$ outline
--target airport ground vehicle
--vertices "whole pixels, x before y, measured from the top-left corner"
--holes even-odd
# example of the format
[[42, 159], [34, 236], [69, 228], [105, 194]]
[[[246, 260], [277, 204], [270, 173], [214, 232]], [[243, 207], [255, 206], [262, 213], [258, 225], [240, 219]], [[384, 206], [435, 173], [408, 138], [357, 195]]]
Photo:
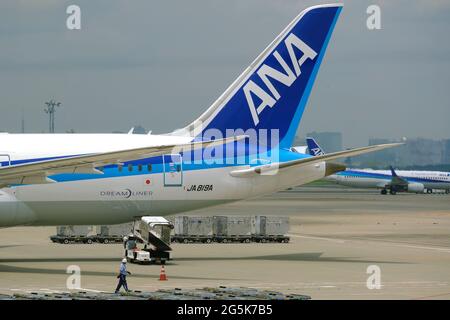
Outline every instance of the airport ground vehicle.
[[162, 217], [143, 217], [135, 222], [116, 225], [88, 226], [58, 226], [56, 235], [49, 237], [53, 242], [66, 244], [73, 243], [85, 243], [90, 244], [95, 242], [100, 243], [123, 243], [125, 250], [125, 256], [130, 263], [164, 263], [170, 259], [170, 234], [173, 226], [169, 221]]
[[215, 216], [211, 217], [207, 216], [202, 217], [196, 216], [176, 216], [174, 232], [172, 236], [172, 242], [183, 243], [247, 243], [253, 242], [266, 243], [273, 242], [286, 243], [291, 240], [287, 235], [289, 228], [289, 217], [271, 216]]
[[[132, 263], [156, 263], [165, 264], [170, 258], [170, 252], [173, 249], [170, 247], [171, 239], [170, 235], [171, 231], [174, 227], [172, 223], [163, 217], [159, 217], [147, 216], [135, 221], [132, 232], [125, 240], [126, 254], [127, 260]], [[139, 244], [143, 245], [143, 248], [139, 248]]]
[[147, 264], [151, 263], [150, 251], [141, 250], [137, 248], [133, 248], [135, 249], [130, 249], [126, 251], [126, 258], [128, 262], [132, 263]]

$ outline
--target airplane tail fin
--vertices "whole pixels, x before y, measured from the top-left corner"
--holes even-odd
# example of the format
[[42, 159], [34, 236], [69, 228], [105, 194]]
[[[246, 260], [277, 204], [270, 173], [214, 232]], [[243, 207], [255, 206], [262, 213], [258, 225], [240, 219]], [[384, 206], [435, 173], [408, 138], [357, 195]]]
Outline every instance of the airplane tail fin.
[[391, 164], [390, 168], [390, 172], [391, 170], [392, 177], [398, 177], [398, 176], [393, 167], [392, 166]]
[[342, 8], [342, 4], [329, 4], [311, 7], [300, 13], [273, 41], [210, 107], [198, 118], [183, 129], [176, 130], [171, 134], [188, 135], [196, 138], [204, 136], [206, 131], [210, 129], [224, 137], [235, 135], [234, 131], [244, 132], [254, 129], [257, 133], [262, 131], [267, 135], [267, 131], [277, 130], [280, 148], [290, 148], [294, 138], [311, 90], [337, 19]]
[[325, 155], [325, 153], [315, 140], [315, 139], [311, 137], [307, 137], [306, 140], [309, 152], [310, 155], [312, 156]]

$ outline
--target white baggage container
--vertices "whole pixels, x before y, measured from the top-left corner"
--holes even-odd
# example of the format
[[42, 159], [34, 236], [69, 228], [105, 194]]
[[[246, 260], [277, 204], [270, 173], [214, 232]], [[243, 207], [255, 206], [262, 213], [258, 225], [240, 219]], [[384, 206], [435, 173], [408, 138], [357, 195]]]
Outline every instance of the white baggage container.
[[252, 230], [251, 217], [247, 216], [214, 216], [213, 219], [214, 220], [213, 227], [213, 234], [216, 236], [247, 236], [251, 235]]
[[82, 225], [84, 226], [57, 226], [57, 235], [60, 236], [86, 236], [90, 235], [95, 232], [95, 227], [91, 226], [86, 226]]
[[100, 230], [97, 230], [98, 234], [102, 236], [117, 236], [122, 237], [127, 235], [131, 233], [133, 229], [133, 223], [131, 222], [129, 223], [120, 224], [112, 225], [102, 225], [100, 226]]
[[273, 235], [286, 235], [289, 231], [289, 217], [273, 216], [265, 216], [259, 215], [252, 218], [252, 224], [253, 234], [256, 235], [266, 236]]
[[175, 235], [196, 236], [211, 236], [213, 231], [213, 226], [212, 228], [213, 221], [213, 217], [191, 216], [175, 216]]

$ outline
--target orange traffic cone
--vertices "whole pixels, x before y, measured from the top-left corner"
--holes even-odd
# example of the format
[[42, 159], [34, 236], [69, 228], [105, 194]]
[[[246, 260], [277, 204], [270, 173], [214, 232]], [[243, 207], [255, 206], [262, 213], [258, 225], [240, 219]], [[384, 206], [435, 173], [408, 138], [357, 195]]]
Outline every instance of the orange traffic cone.
[[161, 268], [159, 280], [162, 281], [166, 281], [168, 280], [166, 275], [164, 265], [161, 265]]

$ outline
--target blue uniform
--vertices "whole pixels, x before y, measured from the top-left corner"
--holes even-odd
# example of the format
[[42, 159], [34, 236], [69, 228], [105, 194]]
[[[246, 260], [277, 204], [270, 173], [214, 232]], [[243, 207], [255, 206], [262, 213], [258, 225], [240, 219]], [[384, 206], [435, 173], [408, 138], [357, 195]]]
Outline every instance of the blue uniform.
[[126, 263], [121, 263], [120, 268], [120, 272], [118, 278], [119, 278], [119, 282], [116, 288], [115, 292], [118, 293], [121, 287], [123, 286], [126, 291], [129, 291], [127, 284], [126, 277], [128, 274], [128, 272], [126, 268]]
[[125, 275], [126, 277], [127, 273], [126, 265], [125, 263], [121, 263], [120, 268], [120, 273], [121, 275]]

